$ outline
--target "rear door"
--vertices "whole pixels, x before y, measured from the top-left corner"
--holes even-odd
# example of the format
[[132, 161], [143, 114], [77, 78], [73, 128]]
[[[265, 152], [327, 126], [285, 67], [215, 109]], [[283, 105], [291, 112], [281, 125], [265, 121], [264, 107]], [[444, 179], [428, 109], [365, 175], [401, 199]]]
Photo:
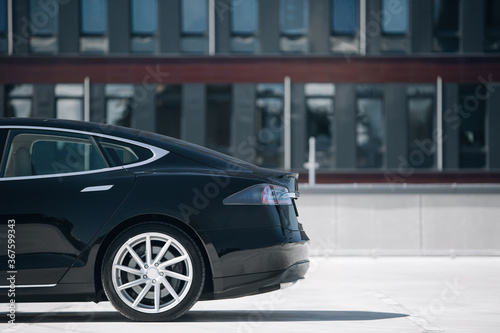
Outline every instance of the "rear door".
[[14, 129], [9, 132], [6, 142], [0, 178], [0, 287], [7, 286], [6, 273], [15, 271], [17, 287], [35, 285], [50, 286], [56, 284], [71, 265], [85, 265], [85, 259], [78, 256], [92, 238], [129, 193], [135, 181], [135, 176], [128, 172], [122, 167], [112, 167], [102, 153], [93, 137], [89, 135], [57, 131], [25, 129]]

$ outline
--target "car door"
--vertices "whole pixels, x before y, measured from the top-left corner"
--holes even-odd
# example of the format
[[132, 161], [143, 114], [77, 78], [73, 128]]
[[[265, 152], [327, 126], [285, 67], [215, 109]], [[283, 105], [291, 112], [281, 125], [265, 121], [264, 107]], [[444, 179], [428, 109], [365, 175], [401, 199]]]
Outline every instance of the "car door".
[[0, 287], [7, 285], [7, 272], [15, 272], [17, 286], [50, 286], [56, 284], [71, 265], [85, 265], [84, 258], [79, 258], [80, 254], [92, 238], [129, 193], [135, 181], [135, 176], [128, 172], [122, 167], [110, 166], [92, 136], [83, 134], [59, 131], [24, 129], [12, 129], [7, 136], [0, 177]]

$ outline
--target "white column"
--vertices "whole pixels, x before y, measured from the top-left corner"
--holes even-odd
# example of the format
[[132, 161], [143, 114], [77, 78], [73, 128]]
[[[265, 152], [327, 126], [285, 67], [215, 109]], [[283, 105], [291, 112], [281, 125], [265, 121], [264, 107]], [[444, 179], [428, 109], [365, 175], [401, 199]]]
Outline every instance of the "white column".
[[290, 77], [286, 76], [284, 80], [284, 170], [291, 170], [291, 82]]
[[359, 26], [360, 28], [360, 54], [362, 55], [366, 55], [366, 32], [367, 34], [366, 27], [366, 0], [360, 0], [360, 16], [359, 14], [360, 20]]
[[85, 77], [84, 82], [84, 121], [90, 121], [90, 81], [89, 77]]
[[209, 0], [209, 14], [208, 18], [209, 30], [209, 34], [208, 38], [209, 44], [209, 55], [214, 55], [215, 53], [215, 0]]
[[8, 43], [8, 55], [12, 55], [13, 53], [13, 7], [12, 0], [8, 0], [7, 3], [7, 21], [8, 19], [7, 26], [7, 31], [8, 37], [7, 35]]
[[443, 169], [443, 130], [442, 126], [443, 126], [442, 122], [443, 116], [443, 98], [442, 83], [442, 79], [439, 75], [437, 78], [437, 119], [436, 124], [437, 128], [436, 129], [437, 161], [437, 169], [440, 173]]
[[316, 146], [315, 141], [315, 137], [311, 136], [309, 139], [309, 157], [307, 165], [308, 169], [308, 177], [309, 185], [314, 185], [315, 183], [315, 171], [316, 167], [315, 154], [315, 150]]

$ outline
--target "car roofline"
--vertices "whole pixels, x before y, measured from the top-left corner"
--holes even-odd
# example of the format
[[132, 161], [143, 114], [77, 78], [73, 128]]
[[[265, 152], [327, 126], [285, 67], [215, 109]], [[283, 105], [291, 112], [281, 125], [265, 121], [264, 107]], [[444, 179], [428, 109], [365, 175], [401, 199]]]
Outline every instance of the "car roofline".
[[10, 129], [8, 130], [16, 129], [39, 130], [61, 132], [86, 135], [91, 136], [96, 136], [122, 142], [146, 148], [152, 152], [153, 156], [143, 161], [118, 166], [86, 171], [76, 172], [41, 175], [22, 176], [16, 177], [0, 177], [0, 181], [32, 179], [36, 179], [73, 176], [89, 174], [101, 172], [105, 172], [123, 169], [129, 169], [149, 164], [161, 158], [170, 153], [170, 151], [162, 148], [145, 143], [141, 141], [124, 138], [119, 136], [79, 130], [70, 129], [59, 127], [40, 126], [20, 125], [0, 125], [0, 129]]

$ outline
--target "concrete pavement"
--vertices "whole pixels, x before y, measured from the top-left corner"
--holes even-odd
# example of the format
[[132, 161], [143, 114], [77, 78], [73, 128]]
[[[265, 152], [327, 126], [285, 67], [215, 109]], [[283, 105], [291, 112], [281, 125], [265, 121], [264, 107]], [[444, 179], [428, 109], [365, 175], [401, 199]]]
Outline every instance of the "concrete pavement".
[[454, 259], [442, 257], [385, 257], [381, 258], [337, 257], [314, 257], [307, 279], [287, 289], [271, 293], [231, 300], [198, 302], [189, 313], [174, 322], [166, 323], [143, 323], [131, 322], [120, 315], [107, 303], [27, 303], [18, 305], [15, 327], [8, 325], [5, 313], [1, 320], [0, 331], [21, 332], [145, 332], [166, 331], [187, 333], [192, 332], [406, 332], [462, 332], [473, 333], [500, 332], [500, 257], [458, 257]]

